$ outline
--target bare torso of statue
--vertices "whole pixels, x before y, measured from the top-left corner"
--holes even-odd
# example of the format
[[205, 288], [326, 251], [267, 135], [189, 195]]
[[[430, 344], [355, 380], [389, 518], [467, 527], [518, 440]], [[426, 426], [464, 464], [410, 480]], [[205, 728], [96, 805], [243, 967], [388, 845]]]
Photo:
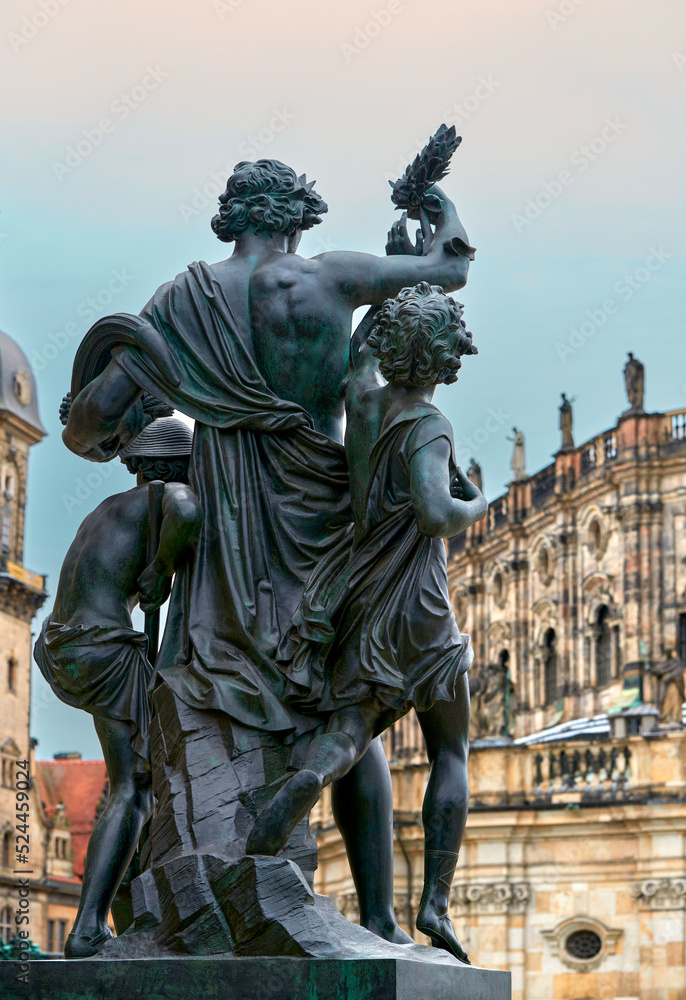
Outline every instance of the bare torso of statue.
[[[107, 499], [88, 515], [79, 528], [62, 566], [52, 618], [64, 625], [131, 626], [130, 614], [139, 597], [141, 575], [147, 564], [149, 491], [146, 483]], [[186, 521], [193, 529], [196, 516], [195, 499], [187, 486], [180, 483], [167, 483], [165, 487], [164, 511], [175, 538], [171, 548], [183, 546]]]
[[212, 267], [219, 280], [228, 271], [244, 270], [248, 288], [254, 352], [257, 365], [269, 387], [278, 397], [298, 403], [312, 416], [316, 430], [342, 442], [343, 385], [346, 372], [353, 311], [348, 300], [338, 292], [332, 269], [318, 258], [306, 259], [295, 254], [273, 251], [255, 263], [235, 256]]
[[67, 625], [131, 625], [130, 612], [138, 597], [137, 581], [146, 564], [148, 488], [144, 485], [108, 498], [89, 514], [79, 528], [63, 564], [53, 614], [55, 620]]

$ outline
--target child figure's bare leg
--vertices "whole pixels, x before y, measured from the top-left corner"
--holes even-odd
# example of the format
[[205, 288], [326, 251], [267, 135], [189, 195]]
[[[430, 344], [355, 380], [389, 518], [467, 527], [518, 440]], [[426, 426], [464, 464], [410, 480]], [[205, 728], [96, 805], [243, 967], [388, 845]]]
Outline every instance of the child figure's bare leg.
[[332, 781], [342, 777], [360, 760], [370, 746], [380, 709], [376, 702], [370, 701], [334, 712], [325, 732], [313, 739], [306, 753], [302, 767], [288, 780], [258, 817], [246, 843], [246, 854], [275, 855], [282, 850], [295, 827], [309, 812], [319, 799], [323, 787]]
[[387, 941], [397, 944], [412, 944], [413, 940], [398, 924], [393, 905], [393, 862], [394, 858], [393, 827], [393, 793], [390, 772], [381, 740], [377, 738], [373, 740], [363, 757], [345, 776], [333, 782], [331, 799], [334, 818], [343, 838], [358, 898], [361, 925]]
[[103, 751], [110, 783], [108, 802], [92, 833], [87, 850], [81, 900], [74, 925], [65, 945], [65, 954], [67, 958], [87, 957], [96, 953], [109, 935], [107, 924], [108, 912], [117, 889], [137, 846], [142, 828], [152, 811], [152, 790], [142, 786], [134, 778], [135, 756], [130, 744], [130, 728], [125, 722], [95, 718], [95, 726]]
[[422, 813], [425, 837], [425, 871], [424, 888], [416, 923], [418, 930], [431, 937], [433, 945], [449, 951], [464, 963], [469, 961], [455, 934], [448, 912], [449, 894], [466, 823], [469, 801], [469, 783], [467, 770], [469, 719], [469, 691], [467, 677], [466, 673], [460, 678], [455, 702], [437, 701], [429, 711], [417, 715], [424, 735], [431, 767], [430, 779], [425, 794]]

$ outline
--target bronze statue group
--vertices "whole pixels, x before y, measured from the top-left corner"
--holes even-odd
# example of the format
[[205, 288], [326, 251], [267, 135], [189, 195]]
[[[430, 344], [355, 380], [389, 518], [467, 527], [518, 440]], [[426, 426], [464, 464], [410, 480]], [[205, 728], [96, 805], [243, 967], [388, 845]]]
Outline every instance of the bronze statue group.
[[[417, 160], [394, 190], [394, 201], [407, 211], [389, 234], [386, 257], [336, 251], [305, 259], [295, 253], [301, 232], [320, 222], [326, 205], [305, 178], [275, 159], [237, 164], [211, 226], [221, 241], [236, 243], [231, 258], [212, 265], [196, 263], [158, 290], [138, 317], [121, 314], [96, 323], [77, 354], [63, 440], [71, 450], [95, 462], [120, 457], [138, 478], [134, 489], [104, 501], [82, 524], [64, 562], [54, 606], [35, 648], [36, 661], [58, 697], [93, 714], [110, 778], [110, 798], [89, 843], [80, 908], [65, 951], [69, 958], [94, 955], [108, 939], [107, 914], [153, 808], [147, 736], [151, 692], [161, 679], [190, 707], [221, 713], [264, 733], [305, 738], [306, 747], [281, 788], [256, 818], [245, 849], [252, 855], [277, 855], [329, 783], [358, 893], [361, 924], [390, 942], [411, 943], [393, 912], [393, 849], [391, 780], [379, 735], [411, 709], [418, 714], [432, 768], [424, 802], [425, 880], [416, 927], [463, 962], [469, 961], [448, 918], [448, 898], [467, 815], [470, 639], [457, 626], [448, 595], [445, 541], [484, 516], [487, 504], [479, 488], [456, 466], [451, 425], [431, 401], [437, 385], [455, 383], [464, 356], [476, 354], [459, 305], [445, 293], [463, 287], [473, 253], [452, 202], [437, 185], [459, 140], [443, 126], [421, 164]], [[151, 615], [171, 593], [167, 624], [153, 670], [147, 636], [133, 628], [131, 612], [137, 602]], [[150, 516], [151, 482], [164, 482], [158, 530]], [[363, 304], [372, 308], [351, 341], [352, 312]], [[407, 217], [422, 223], [416, 243], [407, 236]], [[195, 419], [194, 431], [171, 415], [172, 407]]]

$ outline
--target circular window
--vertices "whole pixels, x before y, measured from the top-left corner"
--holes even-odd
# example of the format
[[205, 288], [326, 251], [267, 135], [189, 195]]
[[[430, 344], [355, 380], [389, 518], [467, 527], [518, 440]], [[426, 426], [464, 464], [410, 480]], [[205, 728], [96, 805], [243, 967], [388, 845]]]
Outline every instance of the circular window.
[[599, 954], [602, 948], [602, 942], [600, 936], [592, 930], [582, 929], [571, 933], [566, 939], [564, 943], [565, 949], [570, 956], [575, 959], [585, 961], [593, 960]]

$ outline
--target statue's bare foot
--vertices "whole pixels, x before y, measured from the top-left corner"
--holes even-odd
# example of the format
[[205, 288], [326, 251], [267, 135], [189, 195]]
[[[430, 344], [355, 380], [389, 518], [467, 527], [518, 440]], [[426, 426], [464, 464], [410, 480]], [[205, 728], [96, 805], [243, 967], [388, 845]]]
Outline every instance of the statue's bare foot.
[[92, 934], [85, 934], [72, 931], [67, 938], [64, 949], [65, 958], [70, 959], [91, 957], [101, 951], [106, 942], [115, 937], [107, 926], [104, 930], [96, 929]]
[[416, 922], [417, 929], [431, 938], [433, 946], [446, 950], [463, 963], [470, 965], [470, 961], [466, 952], [462, 947], [455, 933], [448, 912], [440, 913], [431, 903], [422, 904]]
[[319, 775], [309, 770], [300, 770], [277, 793], [267, 807], [261, 812], [256, 821], [246, 843], [246, 854], [275, 856], [284, 848], [291, 834], [300, 821], [307, 815], [319, 799], [322, 789], [322, 781]]
[[399, 925], [394, 916], [383, 918], [370, 918], [364, 925], [366, 928], [377, 936], [391, 943], [402, 945], [413, 944], [415, 943], [411, 936], [404, 931]]

